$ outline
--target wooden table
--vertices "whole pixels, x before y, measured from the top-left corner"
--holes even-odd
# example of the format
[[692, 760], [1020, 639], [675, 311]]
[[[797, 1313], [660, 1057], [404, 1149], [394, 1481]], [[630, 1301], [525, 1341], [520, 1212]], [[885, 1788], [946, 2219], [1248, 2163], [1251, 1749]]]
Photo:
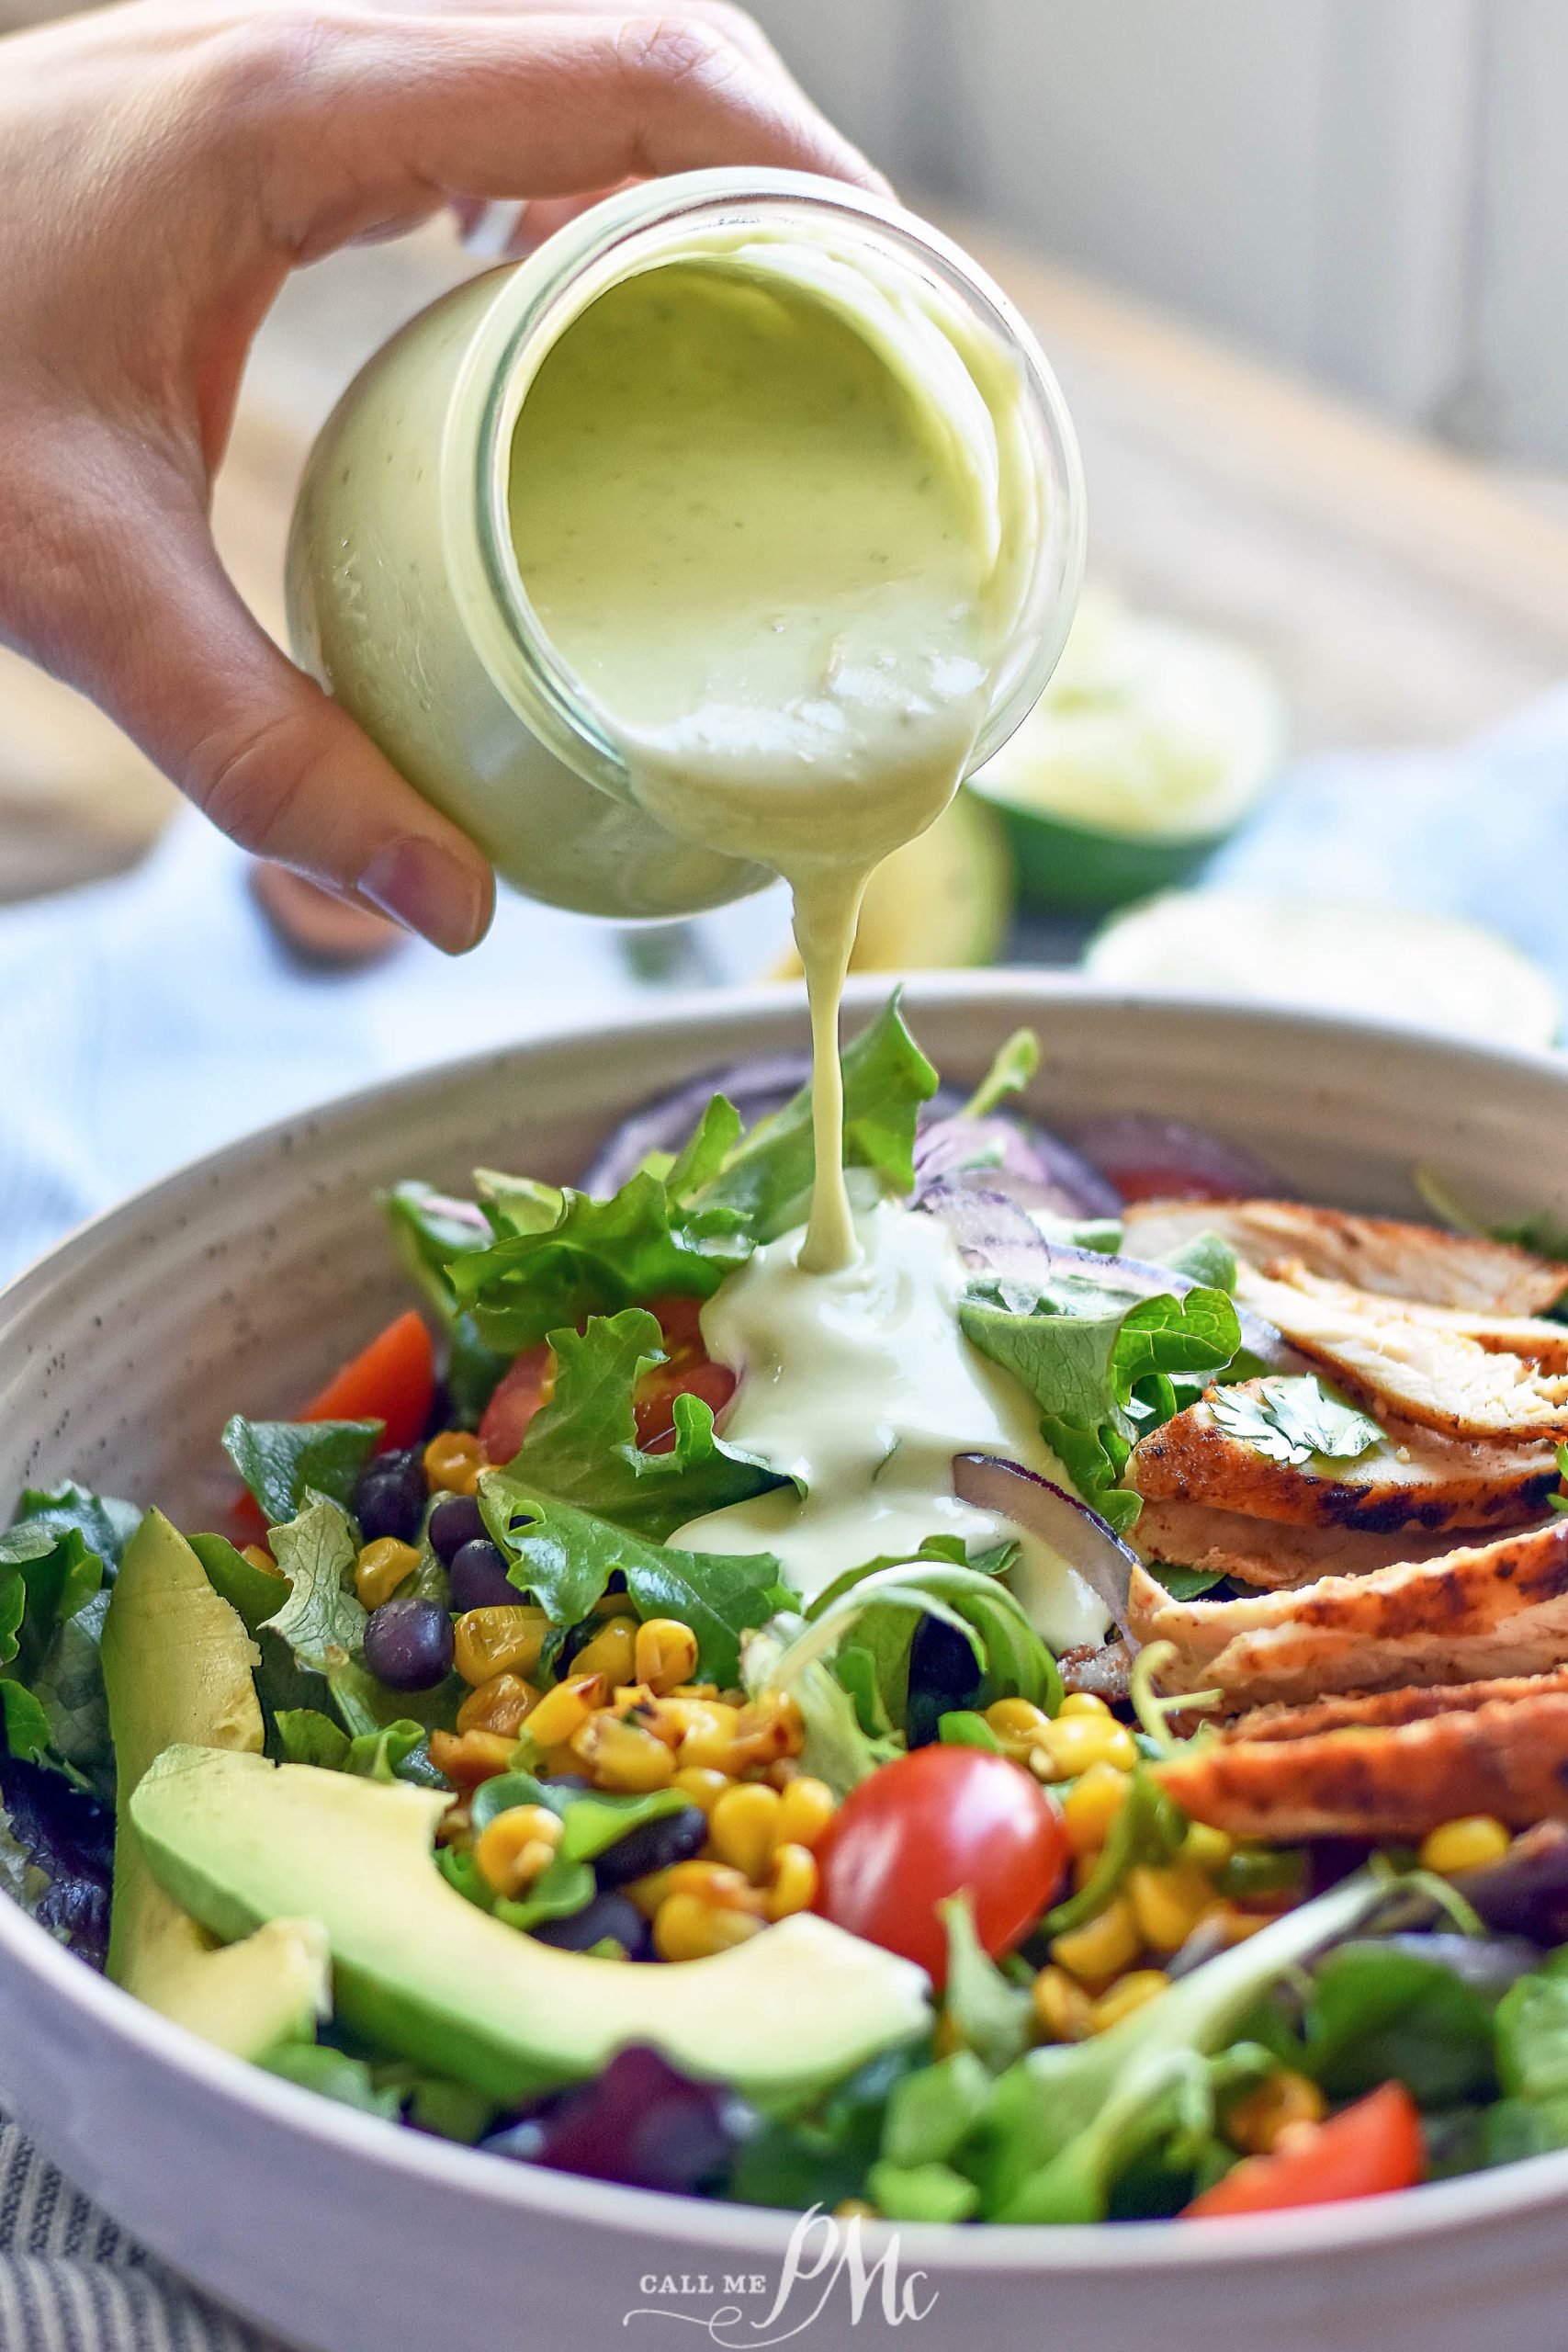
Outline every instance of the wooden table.
[[[1568, 528], [1525, 505], [1483, 469], [1438, 447], [1404, 438], [1329, 398], [958, 223], [953, 224], [1033, 322], [1060, 376], [1081, 435], [1089, 486], [1091, 569], [1150, 606], [1219, 626], [1252, 644], [1273, 665], [1286, 690], [1299, 748], [1455, 741], [1568, 674]], [[293, 488], [308, 441], [352, 372], [396, 324], [469, 266], [443, 226], [393, 246], [368, 247], [317, 266], [293, 281], [257, 345], [215, 507], [218, 536], [240, 586], [266, 627], [281, 634], [280, 561]], [[9, 655], [0, 654], [0, 899], [61, 887], [128, 864], [154, 835], [171, 806], [170, 790], [96, 713]]]

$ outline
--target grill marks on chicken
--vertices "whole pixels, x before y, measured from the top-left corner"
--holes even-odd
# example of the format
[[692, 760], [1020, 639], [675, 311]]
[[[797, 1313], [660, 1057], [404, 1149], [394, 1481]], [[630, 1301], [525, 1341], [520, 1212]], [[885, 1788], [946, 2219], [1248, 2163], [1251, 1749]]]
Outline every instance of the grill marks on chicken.
[[[1554, 1448], [1548, 1441], [1521, 1447], [1443, 1436], [1417, 1423], [1386, 1419], [1384, 1444], [1352, 1461], [1329, 1463], [1317, 1456], [1304, 1464], [1279, 1463], [1222, 1429], [1202, 1399], [1144, 1439], [1134, 1452], [1125, 1480], [1148, 1500], [1178, 1501], [1293, 1526], [1349, 1529], [1383, 1534], [1406, 1528], [1438, 1530], [1516, 1525], [1540, 1515], [1560, 1481]], [[1259, 1395], [1265, 1384], [1247, 1381], [1225, 1392], [1243, 1398]], [[1141, 1544], [1145, 1541], [1146, 1510], [1136, 1529]]]
[[1150, 1201], [1130, 1204], [1124, 1213], [1123, 1248], [1133, 1256], [1160, 1261], [1204, 1231], [1217, 1231], [1243, 1264], [1268, 1274], [1283, 1263], [1297, 1263], [1310, 1273], [1403, 1300], [1500, 1317], [1539, 1317], [1568, 1290], [1568, 1269], [1517, 1247], [1393, 1219], [1355, 1216], [1286, 1201], [1259, 1199], [1213, 1202]]
[[1159, 1681], [1171, 1693], [1218, 1687], [1233, 1709], [1273, 1700], [1299, 1702], [1340, 1691], [1390, 1690], [1549, 1671], [1568, 1657], [1568, 1519], [1559, 1518], [1547, 1527], [1359, 1576], [1333, 1576], [1294, 1590], [1256, 1593], [1235, 1600], [1176, 1601], [1141, 1567], [1131, 1577], [1129, 1621], [1138, 1642], [1168, 1641], [1176, 1654]]
[[1239, 1837], [1283, 1840], [1330, 1835], [1415, 1839], [1443, 1821], [1479, 1811], [1517, 1828], [1568, 1817], [1568, 1671], [1341, 1700], [1300, 1708], [1262, 1710], [1218, 1737], [1155, 1768], [1163, 1787], [1190, 1815]]

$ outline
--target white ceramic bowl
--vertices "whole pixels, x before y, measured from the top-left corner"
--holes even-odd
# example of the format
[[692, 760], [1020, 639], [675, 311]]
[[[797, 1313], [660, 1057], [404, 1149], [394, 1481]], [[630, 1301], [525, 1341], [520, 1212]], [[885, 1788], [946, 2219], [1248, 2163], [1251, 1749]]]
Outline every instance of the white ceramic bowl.
[[[1561, 2352], [1568, 2280], [1568, 2154], [1347, 2208], [1195, 2228], [902, 2230], [901, 2274], [925, 2317], [888, 2324], [879, 2281], [857, 2324], [848, 2278], [801, 2284], [771, 2328], [757, 2325], [773, 2301], [791, 2222], [768, 2211], [670, 2199], [513, 2166], [344, 2111], [211, 2051], [100, 1981], [6, 1901], [0, 1901], [0, 2098], [66, 2170], [157, 2252], [220, 2298], [317, 2352], [606, 2352], [614, 2345], [799, 2341], [822, 2352], [896, 2343], [908, 2351], [1181, 2352], [1260, 2337], [1280, 2352], [1472, 2352], [1481, 2333], [1515, 2352]], [[804, 1044], [799, 1000], [773, 992], [660, 1005], [624, 1023], [453, 1065], [291, 1120], [177, 1174], [72, 1238], [0, 1295], [0, 1507], [27, 1481], [72, 1476], [201, 1521], [227, 1486], [215, 1471], [217, 1430], [230, 1410], [284, 1411], [405, 1297], [369, 1194], [402, 1174], [452, 1182], [480, 1162], [566, 1178], [620, 1114], [663, 1087], [730, 1058]], [[1568, 1062], [1445, 1044], [1390, 1029], [1167, 1000], [1146, 1003], [1033, 975], [922, 981], [908, 994], [916, 1031], [945, 1073], [975, 1075], [1013, 1025], [1036, 1023], [1046, 1052], [1032, 1102], [1048, 1119], [1134, 1108], [1192, 1119], [1250, 1146], [1313, 1196], [1374, 1208], [1415, 1208], [1410, 1167], [1425, 1160], [1483, 1206], [1568, 1214]]]

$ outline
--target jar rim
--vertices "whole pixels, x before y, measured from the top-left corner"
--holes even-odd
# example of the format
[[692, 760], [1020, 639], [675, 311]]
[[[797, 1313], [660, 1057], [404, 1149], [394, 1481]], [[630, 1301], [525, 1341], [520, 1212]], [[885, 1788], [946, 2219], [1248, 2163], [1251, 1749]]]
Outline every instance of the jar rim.
[[465, 356], [452, 400], [443, 464], [452, 495], [443, 500], [449, 569], [481, 593], [462, 599], [476, 650], [501, 694], [567, 765], [619, 797], [630, 797], [629, 779], [608, 716], [559, 653], [531, 605], [511, 534], [509, 499], [513, 437], [530, 385], [549, 349], [598, 296], [650, 264], [660, 246], [699, 225], [772, 229], [792, 214], [850, 228], [956, 300], [995, 336], [1021, 371], [1040, 463], [1043, 523], [1010, 660], [1005, 659], [969, 763], [970, 773], [1002, 746], [1040, 698], [1065, 646], [1081, 583], [1087, 531], [1082, 459], [1064, 395], [1032, 331], [997, 284], [952, 238], [889, 198], [812, 174], [723, 166], [671, 175], [617, 192], [556, 233], [531, 257], [497, 274], [501, 281]]

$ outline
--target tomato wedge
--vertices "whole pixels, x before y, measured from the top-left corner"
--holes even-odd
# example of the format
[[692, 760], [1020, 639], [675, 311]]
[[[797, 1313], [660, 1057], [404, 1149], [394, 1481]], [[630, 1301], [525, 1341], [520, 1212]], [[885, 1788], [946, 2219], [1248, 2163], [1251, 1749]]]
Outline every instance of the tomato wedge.
[[[377, 1450], [383, 1453], [411, 1446], [423, 1435], [435, 1390], [434, 1351], [427, 1328], [418, 1313], [411, 1310], [399, 1317], [338, 1371], [296, 1418], [303, 1421], [378, 1419], [385, 1425]], [[234, 1505], [234, 1519], [248, 1534], [265, 1530], [265, 1516], [247, 1492]]]
[[[716, 1415], [735, 1392], [735, 1375], [708, 1358], [700, 1329], [700, 1300], [670, 1296], [649, 1303], [661, 1330], [667, 1359], [646, 1374], [637, 1385], [634, 1400], [637, 1445], [649, 1452], [671, 1451], [674, 1442], [673, 1407], [676, 1396], [687, 1393], [702, 1398]], [[488, 1461], [500, 1464], [512, 1461], [534, 1416], [551, 1398], [554, 1386], [554, 1357], [547, 1343], [521, 1354], [499, 1383], [480, 1423], [479, 1437]]]
[[1212, 2218], [1324, 2204], [1386, 2193], [1417, 2185], [1425, 2177], [1425, 2151], [1418, 2109], [1404, 2085], [1391, 2081], [1321, 2124], [1298, 2126], [1276, 2151], [1247, 2159], [1185, 2207], [1182, 2218]]
[[304, 1421], [379, 1419], [385, 1425], [378, 1451], [393, 1451], [411, 1447], [424, 1431], [434, 1393], [435, 1374], [431, 1337], [421, 1316], [412, 1309], [393, 1321], [337, 1373], [297, 1417]]

